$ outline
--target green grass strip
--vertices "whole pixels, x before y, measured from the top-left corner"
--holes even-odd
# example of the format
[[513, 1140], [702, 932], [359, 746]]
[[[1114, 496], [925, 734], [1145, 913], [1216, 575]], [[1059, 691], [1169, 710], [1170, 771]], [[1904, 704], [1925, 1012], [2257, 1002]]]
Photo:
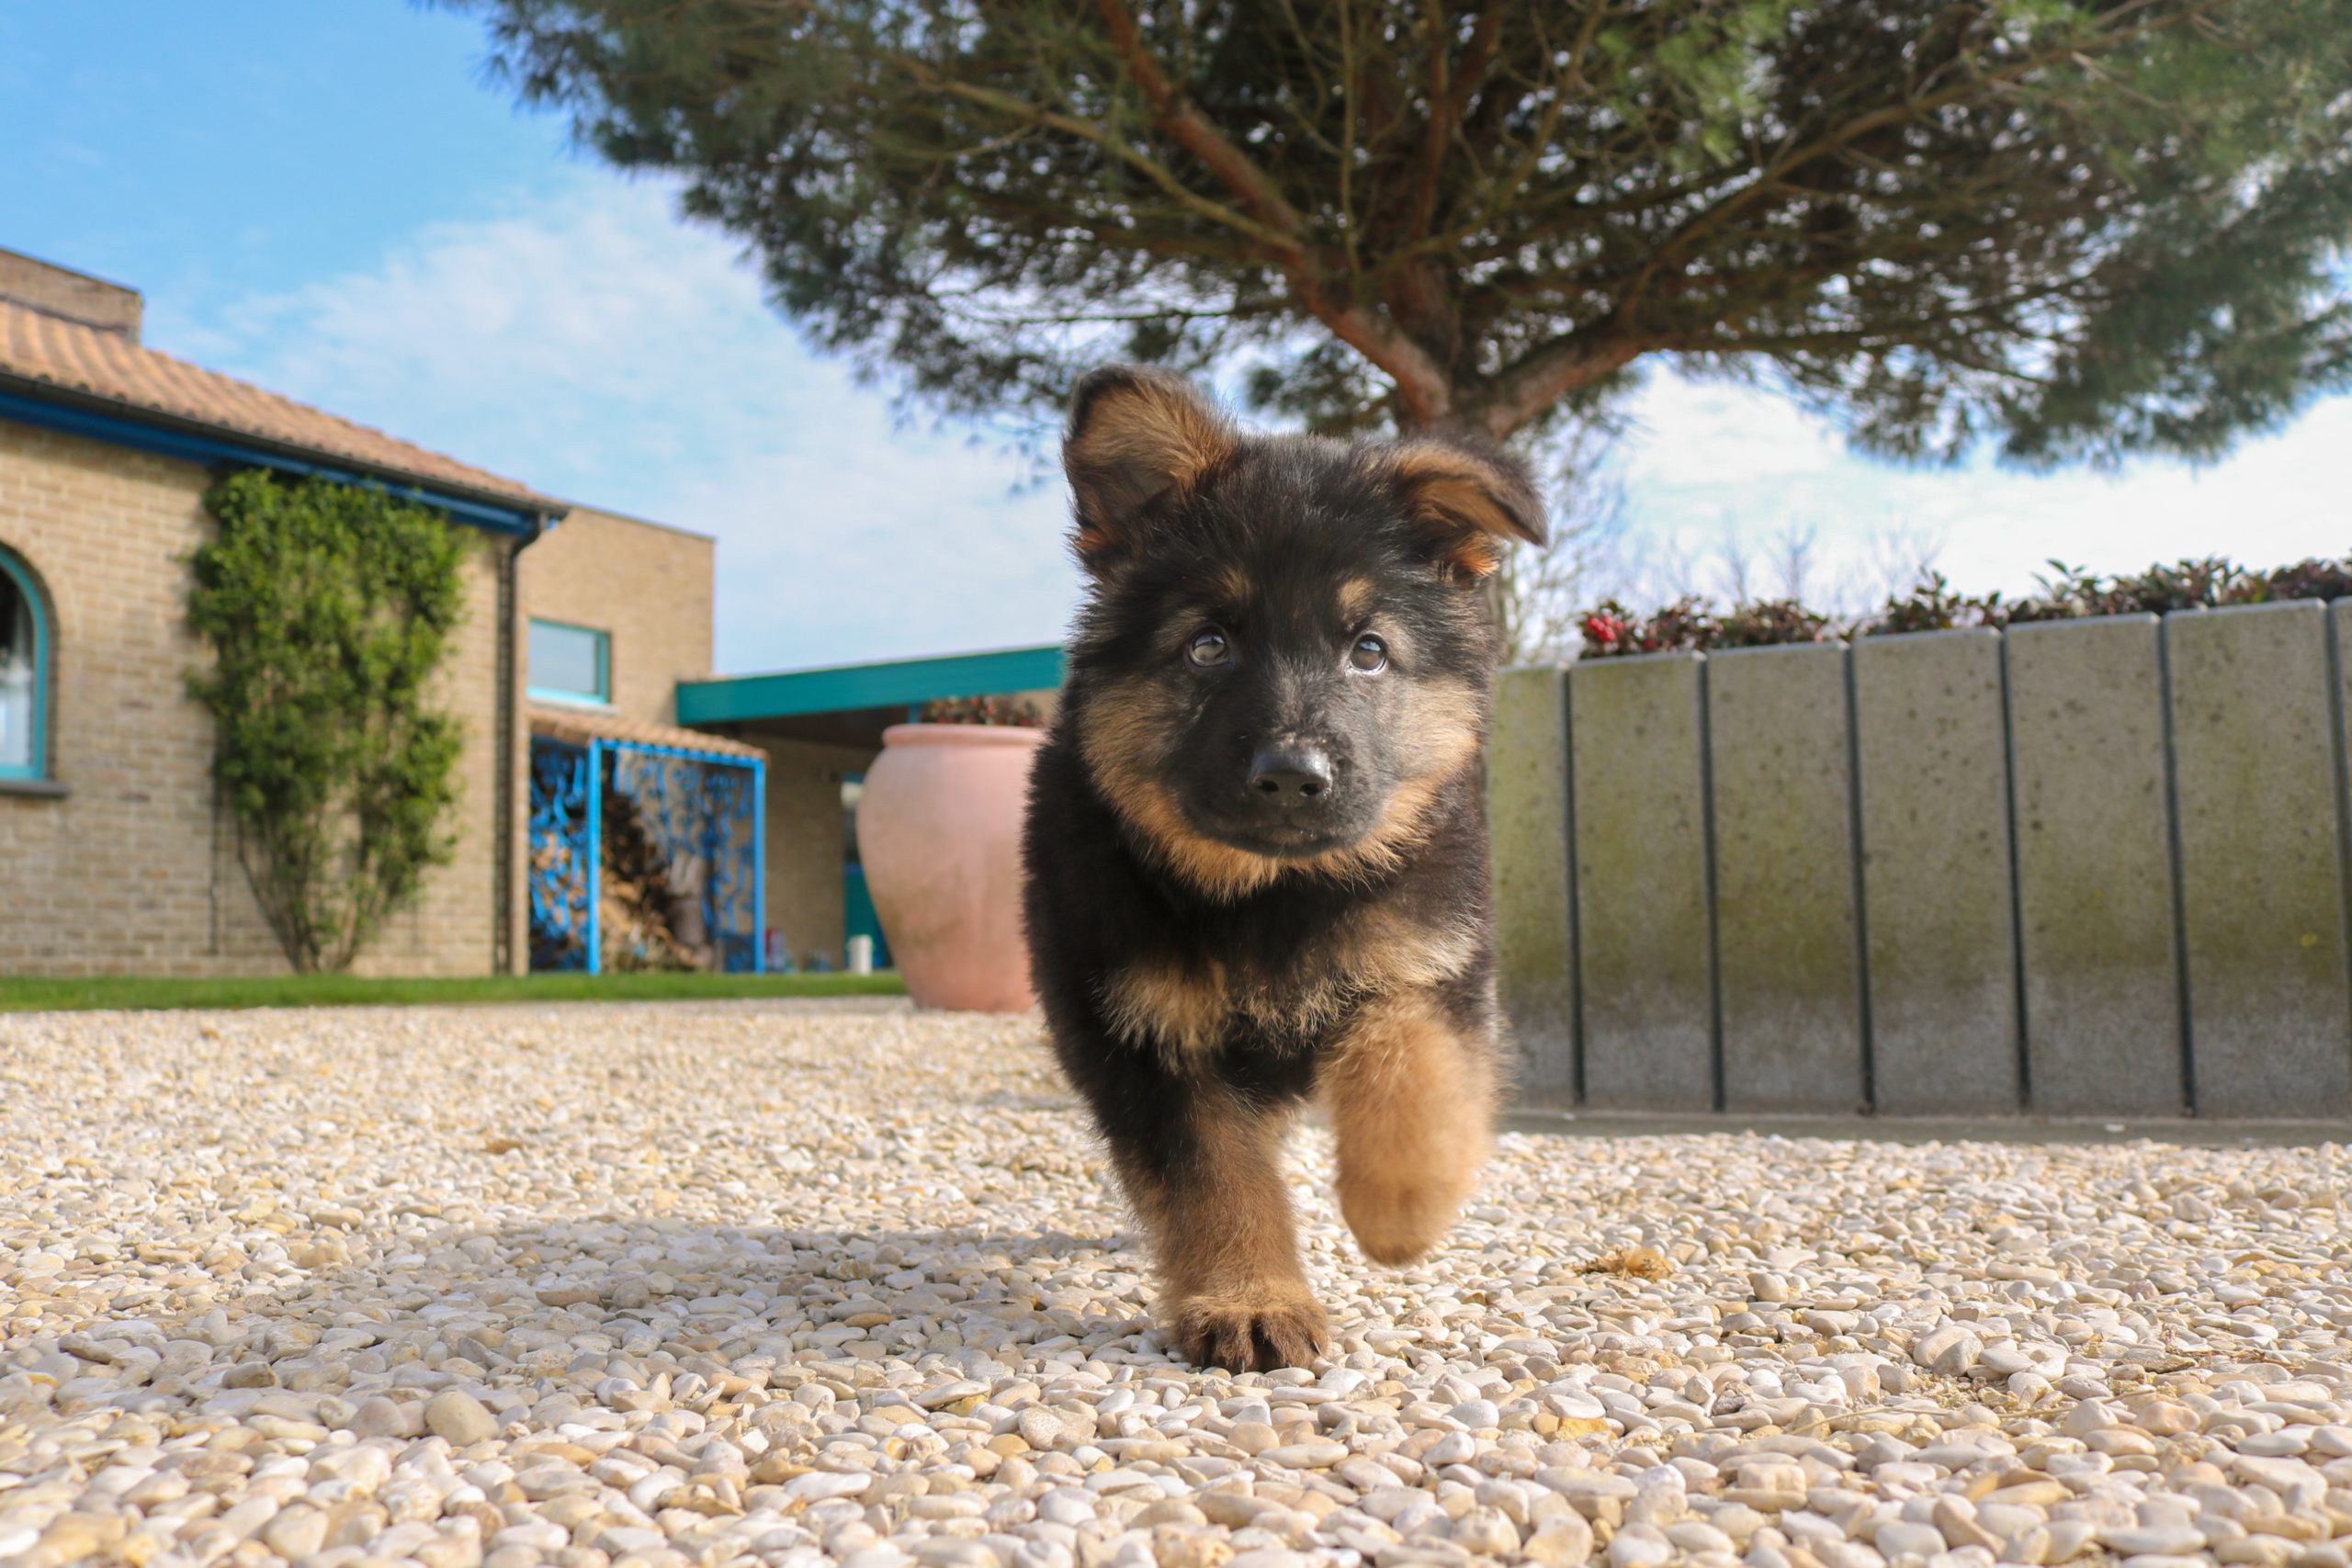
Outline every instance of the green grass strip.
[[331, 975], [207, 978], [140, 977], [0, 978], [0, 1012], [109, 1010], [235, 1009], [338, 1006], [398, 1006], [571, 1001], [654, 1001], [904, 995], [904, 984], [897, 974], [716, 975], [674, 973], [630, 973], [611, 975], [548, 974], [440, 978], [368, 977]]

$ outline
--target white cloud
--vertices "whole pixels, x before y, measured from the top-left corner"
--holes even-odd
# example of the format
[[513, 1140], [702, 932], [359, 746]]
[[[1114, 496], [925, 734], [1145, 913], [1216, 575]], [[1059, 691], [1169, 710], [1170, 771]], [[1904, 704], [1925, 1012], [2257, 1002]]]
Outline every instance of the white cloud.
[[707, 532], [718, 538], [718, 659], [722, 670], [741, 671], [1054, 640], [1061, 634], [1077, 590], [1062, 547], [1063, 507], [1057, 490], [1035, 486], [1029, 459], [897, 423], [882, 389], [859, 386], [844, 364], [812, 354], [763, 302], [756, 277], [726, 239], [677, 222], [663, 188], [585, 173], [492, 220], [431, 225], [376, 266], [276, 297], [247, 299], [178, 339], [198, 358], [570, 499]]
[[1937, 542], [1936, 565], [1971, 592], [2026, 590], [2052, 558], [2107, 573], [2137, 569], [2154, 561], [2222, 554], [2256, 568], [2352, 549], [2352, 525], [2343, 503], [2343, 452], [2352, 446], [2352, 400], [2320, 403], [2283, 434], [2248, 440], [2225, 460], [2199, 468], [2172, 460], [2143, 460], [2115, 474], [2073, 469], [2041, 475], [2005, 469], [1982, 457], [1955, 468], [1913, 468], [1854, 457], [1827, 425], [1763, 389], [1695, 385], [1660, 376], [1638, 398], [1639, 428], [1625, 448], [1629, 514], [1638, 539], [1672, 540], [1695, 556], [1735, 537], [1753, 552], [1795, 530], [1815, 532], [1828, 576], [1878, 576], [1889, 538]]
[[[583, 169], [487, 220], [430, 225], [371, 267], [276, 297], [249, 299], [200, 323], [156, 311], [153, 336], [195, 357], [569, 498], [708, 532], [718, 536], [719, 668], [742, 671], [1051, 640], [1062, 632], [1078, 587], [1060, 544], [1064, 510], [1057, 485], [1035, 485], [1033, 460], [894, 422], [886, 394], [807, 348], [771, 310], [730, 241], [677, 221], [665, 188]], [[2341, 455], [2352, 443], [2352, 401], [2336, 401], [2205, 471], [2147, 463], [2116, 478], [2079, 472], [2031, 477], [1976, 463], [1956, 469], [1905, 469], [1849, 456], [1836, 434], [1769, 391], [1657, 376], [1641, 394], [1625, 458], [1635, 557], [1697, 558], [1734, 538], [1759, 555], [1793, 529], [1815, 534], [1824, 579], [1884, 577], [1891, 553], [1939, 541], [1939, 563], [1962, 588], [2020, 590], [2051, 556], [2108, 570], [2219, 551], [2258, 565], [2346, 549]]]

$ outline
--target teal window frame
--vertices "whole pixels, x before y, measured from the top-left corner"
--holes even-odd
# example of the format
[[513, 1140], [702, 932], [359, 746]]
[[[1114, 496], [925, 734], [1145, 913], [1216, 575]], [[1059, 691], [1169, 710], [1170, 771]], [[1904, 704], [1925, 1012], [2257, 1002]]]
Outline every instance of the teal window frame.
[[21, 764], [0, 762], [0, 780], [38, 781], [48, 779], [48, 710], [51, 686], [51, 611], [47, 598], [28, 565], [8, 549], [0, 547], [0, 574], [5, 572], [29, 607], [33, 632], [33, 670], [29, 763]]
[[[526, 694], [530, 699], [586, 706], [610, 706], [612, 691], [611, 635], [607, 630], [541, 616], [527, 618], [531, 630], [542, 626], [588, 635], [594, 639], [597, 691], [593, 694], [567, 689], [548, 688], [526, 683]], [[528, 638], [526, 634], [526, 655], [528, 659]]]

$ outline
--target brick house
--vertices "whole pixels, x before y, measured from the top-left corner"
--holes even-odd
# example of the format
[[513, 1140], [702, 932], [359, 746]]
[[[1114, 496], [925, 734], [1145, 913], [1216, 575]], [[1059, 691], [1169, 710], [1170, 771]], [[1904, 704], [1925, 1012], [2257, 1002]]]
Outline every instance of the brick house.
[[206, 652], [186, 625], [189, 555], [212, 527], [200, 500], [220, 471], [243, 465], [380, 486], [437, 511], [476, 543], [466, 563], [468, 609], [447, 663], [445, 701], [464, 728], [456, 855], [359, 957], [363, 972], [429, 975], [520, 972], [544, 949], [548, 804], [534, 769], [566, 747], [638, 761], [684, 756], [759, 774], [755, 874], [736, 889], [747, 929], [732, 959], [838, 965], [847, 932], [866, 928], [851, 826], [859, 780], [884, 728], [929, 699], [1050, 688], [1060, 679], [1057, 648], [719, 680], [713, 672], [714, 541], [684, 530], [579, 505], [142, 345], [138, 292], [0, 249], [0, 974], [269, 974], [286, 966], [236, 858], [234, 828], [213, 785], [211, 720], [184, 688]]
[[[533, 713], [544, 709], [606, 731], [757, 756], [756, 749], [674, 728], [671, 694], [677, 679], [710, 673], [710, 540], [594, 511], [143, 346], [137, 292], [7, 252], [0, 252], [0, 974], [225, 974], [273, 972], [286, 964], [236, 860], [233, 829], [212, 785], [210, 719], [183, 688], [205, 652], [186, 624], [189, 554], [211, 527], [200, 498], [223, 467], [247, 465], [378, 484], [438, 510], [476, 542], [465, 566], [468, 609], [447, 662], [446, 700], [464, 728], [456, 855], [360, 958], [364, 971], [428, 975], [519, 969], [526, 954], [526, 751]], [[604, 630], [608, 689], [564, 708], [526, 695], [535, 621]]]

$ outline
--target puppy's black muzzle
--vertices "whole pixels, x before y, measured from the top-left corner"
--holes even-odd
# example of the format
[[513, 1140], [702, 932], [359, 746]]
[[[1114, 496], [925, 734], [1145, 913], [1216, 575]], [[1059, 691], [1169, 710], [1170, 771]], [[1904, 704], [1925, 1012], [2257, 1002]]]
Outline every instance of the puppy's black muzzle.
[[1253, 755], [1249, 765], [1249, 787], [1258, 797], [1261, 809], [1270, 808], [1285, 814], [1310, 811], [1328, 799], [1335, 778], [1330, 758], [1319, 749], [1302, 745], [1261, 749]]

